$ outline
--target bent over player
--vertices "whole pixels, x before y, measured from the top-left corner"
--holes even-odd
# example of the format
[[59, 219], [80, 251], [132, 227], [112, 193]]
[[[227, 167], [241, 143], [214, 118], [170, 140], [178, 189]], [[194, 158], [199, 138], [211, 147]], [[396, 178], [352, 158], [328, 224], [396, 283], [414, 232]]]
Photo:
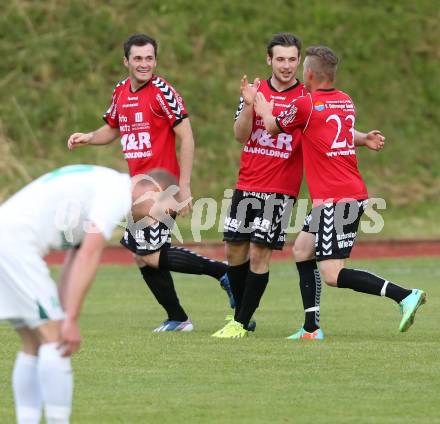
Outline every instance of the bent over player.
[[418, 307], [425, 302], [426, 294], [418, 289], [409, 290], [367, 271], [347, 268], [344, 260], [349, 257], [356, 237], [360, 219], [367, 203], [368, 193], [358, 169], [354, 141], [355, 107], [350, 97], [345, 93], [334, 88], [334, 84], [338, 59], [332, 50], [323, 46], [313, 46], [306, 50], [303, 74], [305, 84], [310, 93], [292, 102], [288, 109], [275, 118], [272, 113], [272, 106], [261, 94], [257, 94], [255, 106], [256, 113], [263, 119], [265, 127], [270, 134], [287, 133], [302, 130], [302, 144], [306, 178], [313, 204], [313, 209], [306, 219], [304, 227], [297, 239], [300, 243], [304, 254], [310, 259], [316, 258], [319, 263], [319, 268], [326, 284], [341, 288], [349, 288], [356, 291], [390, 298], [399, 304], [402, 316], [399, 327], [400, 332], [407, 331], [412, 324]]
[[[179, 183], [181, 201], [188, 202], [179, 212], [183, 217], [191, 208], [191, 197], [190, 182], [194, 150], [194, 141], [191, 126], [183, 99], [168, 82], [154, 74], [157, 63], [157, 44], [155, 39], [142, 34], [134, 34], [124, 44], [124, 63], [128, 70], [129, 77], [117, 84], [114, 90], [111, 104], [104, 115], [105, 125], [93, 132], [72, 134], [68, 140], [69, 149], [84, 145], [105, 145], [120, 137], [122, 148], [131, 176], [146, 173], [155, 168], [163, 168], [175, 176]], [[186, 249], [171, 246], [171, 229], [163, 223], [159, 222], [133, 234], [127, 230], [121, 242], [124, 246], [134, 253], [136, 262], [145, 281], [157, 300], [166, 310], [168, 317], [155, 331], [192, 331], [193, 324], [179, 302], [170, 271], [193, 274], [203, 274], [211, 276], [220, 282], [221, 287], [227, 291], [232, 308], [234, 303], [226, 272], [228, 265], [198, 255]], [[180, 167], [177, 159], [175, 142], [176, 136], [181, 141], [180, 158]]]
[[[12, 379], [18, 424], [39, 424], [44, 406], [46, 419], [49, 424], [68, 424], [71, 411], [73, 388], [73, 379], [70, 355], [79, 349], [81, 339], [78, 323], [81, 307], [87, 292], [93, 281], [105, 243], [111, 236], [113, 230], [130, 210], [132, 202], [130, 176], [107, 168], [88, 165], [75, 165], [61, 168], [44, 175], [25, 187], [0, 206], [0, 320], [9, 320], [21, 338], [21, 348], [15, 362]], [[50, 276], [49, 270], [43, 258], [50, 250], [67, 250], [58, 291]], [[136, 184], [132, 191], [134, 200], [156, 189], [151, 183]], [[151, 175], [164, 190], [168, 180], [163, 171], [154, 171]], [[136, 205], [136, 217], [143, 217], [149, 213], [149, 205], [144, 202]]]

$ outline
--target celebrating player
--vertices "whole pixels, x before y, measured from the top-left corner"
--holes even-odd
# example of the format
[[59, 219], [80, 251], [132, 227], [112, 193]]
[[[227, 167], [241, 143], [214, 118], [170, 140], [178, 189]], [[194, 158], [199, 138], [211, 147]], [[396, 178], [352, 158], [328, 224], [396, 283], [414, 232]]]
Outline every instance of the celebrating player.
[[272, 135], [283, 133], [292, 134], [299, 130], [302, 132], [302, 144], [306, 178], [313, 204], [313, 208], [306, 220], [303, 230], [298, 236], [297, 241], [302, 247], [303, 254], [311, 261], [314, 257], [319, 263], [319, 268], [326, 284], [341, 288], [347, 288], [364, 293], [389, 297], [399, 304], [402, 316], [399, 327], [400, 332], [407, 331], [412, 324], [418, 307], [425, 302], [426, 294], [420, 289], [406, 289], [367, 271], [345, 268], [345, 259], [349, 257], [356, 237], [359, 221], [366, 205], [368, 196], [367, 190], [358, 170], [354, 139], [355, 107], [350, 97], [345, 93], [334, 88], [334, 84], [338, 60], [335, 54], [330, 48], [322, 46], [311, 46], [306, 51], [303, 75], [305, 84], [310, 93], [293, 101], [289, 108], [275, 118], [273, 114], [273, 105], [260, 93], [256, 94], [255, 111], [262, 118], [266, 130]]
[[[79, 349], [81, 339], [78, 323], [82, 303], [94, 278], [105, 243], [111, 236], [113, 229], [129, 211], [132, 203], [130, 176], [110, 169], [88, 165], [75, 165], [58, 169], [39, 178], [21, 190], [0, 206], [0, 320], [9, 320], [20, 336], [22, 345], [16, 359], [12, 378], [18, 424], [36, 424], [40, 422], [43, 405], [48, 423], [67, 424], [71, 413], [73, 381], [70, 355]], [[168, 173], [158, 170], [151, 173], [146, 181], [142, 181], [133, 187], [133, 199], [137, 201], [134, 209], [137, 220], [151, 214], [152, 204], [157, 209], [167, 209], [168, 202], [139, 202], [145, 194], [165, 189], [173, 182]], [[67, 251], [58, 292], [43, 257], [50, 249]]]
[[[85, 145], [106, 145], [120, 136], [123, 151], [131, 176], [146, 173], [155, 168], [165, 168], [179, 180], [180, 200], [187, 203], [178, 213], [184, 217], [191, 208], [191, 197], [190, 182], [194, 150], [194, 141], [190, 121], [182, 98], [168, 82], [154, 74], [157, 63], [157, 42], [152, 38], [142, 34], [134, 34], [124, 44], [124, 63], [128, 70], [129, 77], [116, 85], [110, 106], [104, 115], [105, 125], [93, 132], [72, 134], [68, 140], [69, 149]], [[162, 221], [134, 233], [126, 231], [121, 243], [135, 254], [135, 260], [145, 281], [157, 300], [166, 310], [168, 317], [155, 331], [192, 331], [193, 324], [179, 302], [170, 271], [194, 274], [204, 274], [213, 277], [220, 282], [221, 287], [227, 291], [232, 308], [234, 303], [226, 272], [227, 265], [198, 255], [186, 249], [171, 246], [171, 229]], [[180, 167], [177, 159], [175, 142], [176, 136], [181, 141], [180, 158]]]
[[253, 107], [256, 93], [261, 92], [269, 99], [275, 99], [274, 109], [276, 114], [285, 109], [294, 99], [306, 93], [304, 87], [296, 78], [296, 71], [300, 62], [301, 42], [295, 35], [281, 33], [274, 36], [267, 46], [267, 62], [273, 71], [271, 77], [262, 81], [255, 79], [253, 84], [249, 84], [245, 75], [241, 81], [241, 97], [235, 118], [234, 131], [235, 138], [244, 145], [241, 157], [238, 179], [224, 228], [224, 240], [226, 244], [226, 255], [230, 267], [228, 273], [236, 304], [235, 317], [224, 327], [212, 336], [217, 337], [240, 337], [245, 334], [252, 316], [258, 306], [269, 280], [269, 264], [273, 249], [282, 249], [284, 243], [286, 222], [299, 191], [302, 178], [302, 159], [301, 148], [298, 138], [287, 134], [281, 134], [273, 139], [264, 128], [263, 122], [256, 117]]
[[[262, 81], [255, 79], [253, 84], [249, 84], [245, 75], [241, 82], [241, 97], [235, 118], [234, 131], [236, 139], [244, 145], [241, 158], [238, 180], [224, 228], [227, 258], [230, 266], [228, 273], [236, 304], [235, 317], [223, 328], [212, 336], [224, 338], [245, 336], [248, 330], [254, 328], [256, 322], [250, 320], [258, 306], [269, 280], [269, 267], [272, 250], [282, 250], [285, 240], [285, 230], [289, 220], [292, 207], [299, 192], [303, 173], [303, 163], [301, 147], [301, 132], [281, 133], [273, 137], [265, 130], [263, 122], [255, 113], [253, 106], [257, 92], [274, 103], [273, 113], [277, 114], [284, 110], [293, 100], [305, 94], [307, 90], [295, 75], [301, 59], [301, 41], [294, 34], [280, 33], [273, 36], [267, 47], [267, 64], [271, 67], [272, 73], [271, 77]], [[319, 328], [320, 278], [315, 259], [302, 261], [297, 259], [297, 265], [300, 275], [300, 285], [305, 311], [305, 327], [312, 332], [317, 329], [322, 334]], [[366, 134], [355, 131], [356, 144], [366, 144], [369, 148], [378, 149], [381, 135], [376, 131]]]

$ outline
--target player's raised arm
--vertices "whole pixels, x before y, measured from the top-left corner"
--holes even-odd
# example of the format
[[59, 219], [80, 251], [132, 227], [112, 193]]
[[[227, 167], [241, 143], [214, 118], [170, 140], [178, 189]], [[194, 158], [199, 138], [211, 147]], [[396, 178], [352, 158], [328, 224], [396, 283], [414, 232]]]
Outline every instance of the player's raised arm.
[[240, 84], [240, 91], [241, 97], [239, 106], [236, 115], [236, 119], [234, 125], [234, 135], [237, 141], [241, 143], [246, 143], [251, 135], [253, 120], [253, 106], [259, 85], [260, 80], [256, 77], [253, 84], [249, 84], [246, 75], [244, 75]]
[[73, 260], [68, 275], [65, 276], [65, 297], [63, 301], [66, 315], [61, 328], [61, 343], [64, 349], [64, 356], [68, 356], [76, 352], [80, 348], [81, 339], [78, 322], [81, 309], [84, 299], [94, 279], [105, 243], [105, 239], [103, 235], [97, 227], [91, 226]]
[[380, 130], [373, 130], [367, 133], [359, 132], [361, 131], [354, 130], [354, 142], [356, 146], [365, 146], [372, 150], [377, 151], [381, 150], [385, 144], [385, 138]]
[[110, 143], [114, 140], [119, 136], [119, 128], [113, 128], [107, 124], [94, 131], [87, 133], [74, 133], [68, 138], [67, 145], [70, 150], [73, 150], [74, 148], [89, 145], [105, 145]]
[[[178, 125], [174, 127], [174, 131], [181, 143], [180, 152], [180, 162], [179, 199], [181, 202], [191, 198], [191, 188], [190, 184], [194, 154], [194, 139], [189, 118], [184, 118]], [[179, 215], [186, 216], [192, 208], [192, 202], [189, 202], [184, 208], [179, 211]]]

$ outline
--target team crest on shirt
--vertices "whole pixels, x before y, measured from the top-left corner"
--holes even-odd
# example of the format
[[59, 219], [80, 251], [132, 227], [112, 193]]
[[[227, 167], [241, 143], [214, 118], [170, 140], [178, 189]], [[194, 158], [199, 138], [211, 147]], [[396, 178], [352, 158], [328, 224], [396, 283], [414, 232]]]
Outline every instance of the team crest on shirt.
[[325, 109], [325, 105], [324, 103], [320, 101], [316, 101], [314, 104], [314, 109], [317, 111], [323, 111]]

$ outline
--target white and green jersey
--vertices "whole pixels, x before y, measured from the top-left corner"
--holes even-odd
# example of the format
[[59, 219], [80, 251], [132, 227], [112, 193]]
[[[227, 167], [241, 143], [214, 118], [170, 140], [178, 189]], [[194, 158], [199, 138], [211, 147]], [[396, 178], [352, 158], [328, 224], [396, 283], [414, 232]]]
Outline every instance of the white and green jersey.
[[90, 165], [72, 165], [55, 170], [42, 176], [22, 189], [0, 206], [0, 237], [1, 243], [12, 243], [19, 246], [24, 250], [29, 247], [43, 256], [50, 250], [60, 250], [79, 245], [91, 224], [95, 224], [106, 239], [110, 238], [113, 230], [121, 221], [130, 210], [131, 202], [131, 184], [129, 176], [108, 168]]

